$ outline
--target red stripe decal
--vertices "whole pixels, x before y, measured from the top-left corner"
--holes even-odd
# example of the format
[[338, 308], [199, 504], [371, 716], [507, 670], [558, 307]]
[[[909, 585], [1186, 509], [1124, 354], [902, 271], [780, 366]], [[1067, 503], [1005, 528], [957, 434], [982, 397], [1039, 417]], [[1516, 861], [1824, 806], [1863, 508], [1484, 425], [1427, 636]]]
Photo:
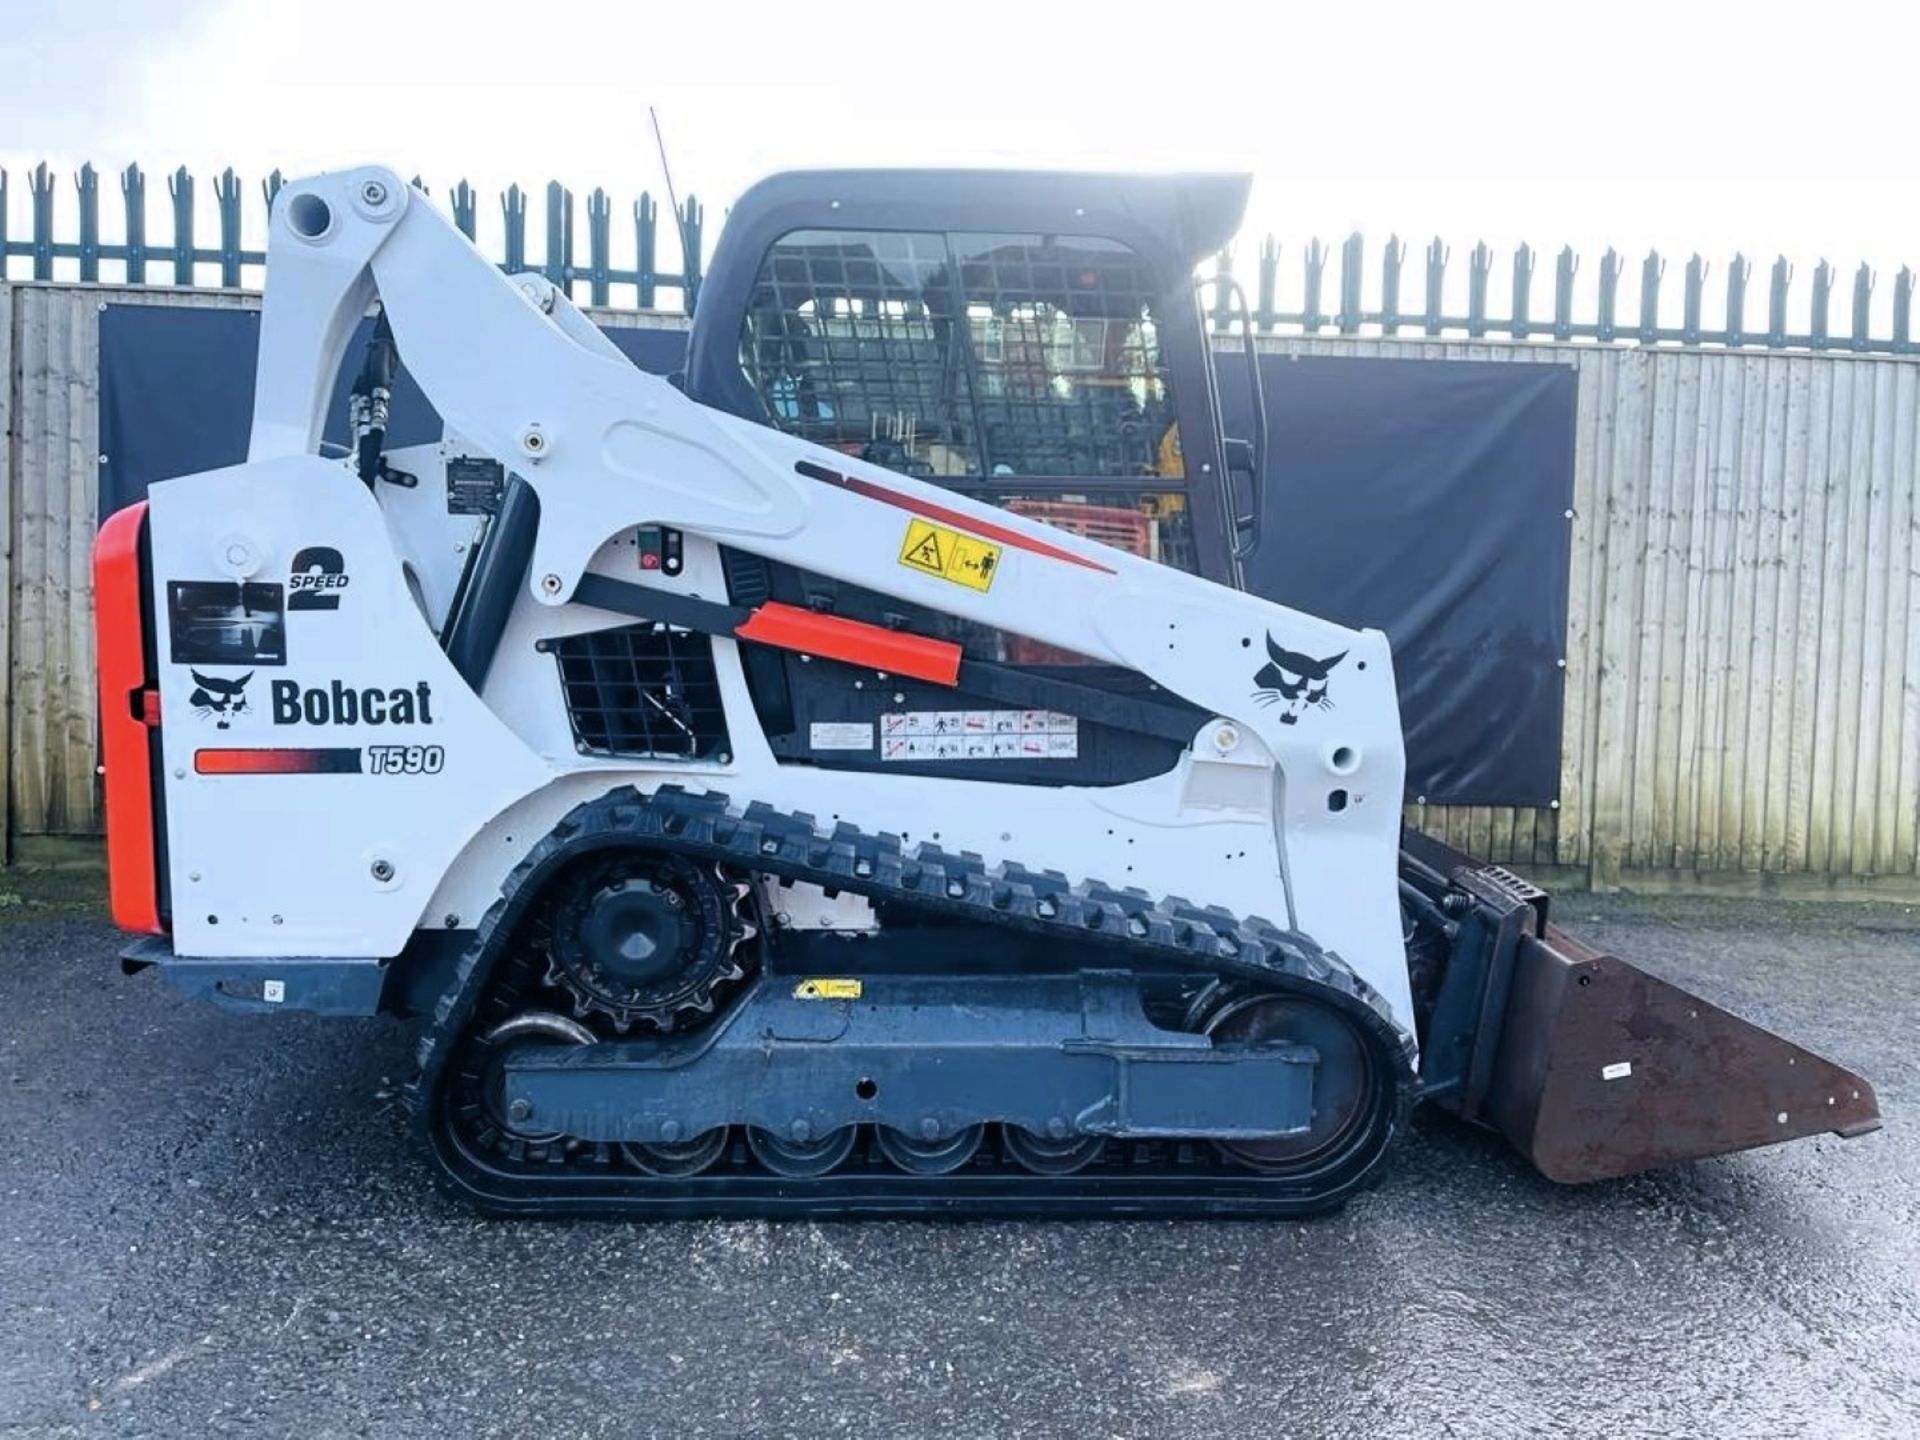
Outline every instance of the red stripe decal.
[[125, 930], [164, 933], [159, 916], [151, 748], [157, 741], [148, 716], [140, 542], [148, 506], [142, 501], [115, 512], [100, 527], [93, 556], [97, 683], [100, 717], [110, 908], [113, 923]]
[[948, 686], [956, 685], [963, 649], [955, 644], [769, 601], [752, 612], [733, 632], [741, 639], [833, 659]]
[[853, 476], [837, 475], [836, 480], [841, 486], [865, 497], [879, 501], [969, 533], [1033, 553], [1108, 574], [1116, 574], [1113, 569], [1096, 561], [1006, 527], [961, 513], [936, 503], [903, 494]]
[[361, 773], [361, 750], [351, 747], [331, 748], [203, 748], [195, 751], [195, 771], [204, 775], [324, 774]]

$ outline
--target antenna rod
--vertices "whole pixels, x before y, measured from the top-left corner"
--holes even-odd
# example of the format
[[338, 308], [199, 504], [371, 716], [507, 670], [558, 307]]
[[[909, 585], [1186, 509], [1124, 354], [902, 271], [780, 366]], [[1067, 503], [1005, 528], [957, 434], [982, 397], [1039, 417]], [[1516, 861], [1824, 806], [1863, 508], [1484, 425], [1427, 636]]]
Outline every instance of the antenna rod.
[[679, 205], [664, 144], [663, 134], [655, 106], [649, 105], [649, 116], [656, 141], [656, 145], [682, 249], [682, 287], [687, 309], [691, 314], [693, 295], [688, 281], [694, 262], [691, 254], [689, 222]]

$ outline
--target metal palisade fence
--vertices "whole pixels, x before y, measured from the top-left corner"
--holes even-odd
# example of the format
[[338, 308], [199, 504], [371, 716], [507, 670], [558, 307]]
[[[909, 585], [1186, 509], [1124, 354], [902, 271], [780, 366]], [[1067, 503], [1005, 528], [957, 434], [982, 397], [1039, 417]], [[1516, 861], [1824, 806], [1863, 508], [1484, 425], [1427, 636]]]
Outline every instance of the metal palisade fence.
[[[204, 245], [196, 228], [199, 199], [196, 178], [183, 167], [166, 177], [170, 233], [164, 240], [148, 231], [148, 176], [135, 164], [118, 176], [123, 216], [119, 242], [102, 238], [100, 174], [88, 163], [76, 174], [77, 209], [58, 205], [58, 178], [44, 162], [26, 175], [29, 229], [23, 238], [10, 232], [10, 176], [0, 168], [0, 281], [25, 279], [195, 286], [216, 266], [220, 288], [240, 288], [264, 266], [265, 252], [243, 246], [245, 187], [230, 167], [212, 181], [218, 243]], [[584, 264], [577, 243], [574, 192], [554, 181], [546, 185], [543, 259], [536, 267], [528, 265], [528, 194], [515, 184], [500, 196], [503, 242], [501, 265], [511, 273], [535, 267], [570, 293], [601, 307], [615, 304], [614, 287], [624, 287], [623, 300], [642, 309], [659, 308], [661, 290], [673, 291], [680, 307], [690, 312], [700, 283], [705, 210], [691, 194], [675, 218], [685, 263], [677, 273], [658, 266], [659, 205], [644, 191], [631, 209], [633, 264], [615, 267], [611, 199], [598, 187], [587, 198]], [[448, 204], [457, 225], [470, 239], [477, 237], [479, 194], [463, 179], [448, 192]], [[262, 218], [284, 180], [277, 169], [261, 184]], [[412, 184], [428, 191], [417, 176]]]
[[[1276, 309], [1282, 250], [1271, 238], [1262, 242], [1257, 257], [1257, 299], [1251, 306], [1252, 325], [1261, 333], [1414, 335], [1785, 349], [1911, 354], [1914, 271], [1903, 265], [1893, 281], [1890, 330], [1882, 336], [1872, 330], [1875, 272], [1863, 262], [1853, 274], [1849, 328], [1836, 335], [1831, 322], [1837, 272], [1824, 259], [1814, 268], [1805, 329], [1795, 331], [1789, 323], [1793, 268], [1785, 257], [1776, 258], [1769, 273], [1764, 327], [1755, 329], [1750, 311], [1752, 264], [1743, 254], [1732, 257], [1722, 283], [1723, 325], [1711, 329], [1707, 311], [1709, 264], [1697, 253], [1689, 258], [1681, 278], [1679, 325], [1662, 322], [1666, 260], [1653, 250], [1640, 262], [1637, 307], [1623, 316], [1620, 284], [1628, 262], [1611, 247], [1601, 256], [1590, 318], [1577, 314], [1576, 281], [1581, 261], [1569, 246], [1555, 256], [1550, 315], [1535, 309], [1538, 253], [1523, 243], [1512, 256], [1506, 313], [1491, 309], [1495, 253], [1482, 241], [1467, 257], [1465, 310], [1448, 310], [1449, 247], [1438, 237], [1425, 247], [1423, 301], [1402, 303], [1407, 247], [1397, 236], [1390, 237], [1380, 253], [1378, 304], [1369, 310], [1363, 301], [1368, 264], [1364, 238], [1356, 232], [1341, 245], [1337, 278], [1327, 248], [1315, 239], [1301, 255], [1303, 304], [1294, 311]], [[1224, 330], [1239, 321], [1231, 256], [1223, 255], [1214, 288], [1213, 311], [1216, 327]], [[1328, 310], [1329, 281], [1337, 279], [1338, 301]]]
[[[1590, 291], [1577, 284], [1583, 262], [1569, 246], [1555, 256], [1551, 280], [1538, 275], [1540, 255], [1524, 243], [1512, 253], [1504, 286], [1496, 286], [1497, 253], [1481, 242], [1466, 257], [1463, 297], [1448, 245], [1435, 238], [1412, 268], [1423, 289], [1417, 302], [1410, 297], [1406, 244], [1392, 236], [1371, 261], [1364, 237], [1354, 233], [1334, 251], [1315, 239], [1298, 255], [1298, 306], [1281, 307], [1282, 248], [1269, 237], [1257, 247], [1250, 317], [1257, 333], [1454, 337], [1897, 354], [1915, 353], [1912, 325], [1915, 273], [1904, 265], [1893, 279], [1885, 331], [1877, 331], [1874, 298], [1879, 277], [1863, 263], [1852, 274], [1843, 328], [1833, 325], [1839, 273], [1823, 259], [1814, 269], [1801, 309], [1792, 265], [1783, 257], [1774, 261], [1766, 278], [1763, 317], [1749, 259], [1736, 254], [1717, 278], [1700, 255], [1690, 256], [1678, 281], [1676, 307], [1664, 258], [1651, 251], [1635, 266], [1611, 248], [1602, 255]], [[166, 177], [170, 234], [149, 238], [147, 176], [134, 164], [120, 174], [121, 240], [103, 240], [100, 174], [85, 164], [74, 178], [76, 206], [62, 205], [56, 173], [43, 163], [27, 174], [27, 233], [10, 233], [9, 176], [0, 169], [0, 278], [196, 285], [217, 269], [219, 287], [238, 288], [257, 275], [265, 255], [244, 245], [243, 184], [229, 168], [211, 182], [218, 243], [203, 245], [195, 229], [199, 200], [195, 178], [183, 167]], [[544, 189], [544, 243], [537, 266], [528, 257], [529, 194], [515, 184], [500, 195], [500, 264], [510, 272], [533, 268], [590, 305], [662, 309], [662, 291], [671, 292], [674, 308], [691, 312], [702, 274], [705, 211], [692, 195], [672, 221], [684, 260], [679, 274], [658, 268], [660, 207], [646, 192], [631, 207], [631, 265], [616, 266], [612, 200], [598, 187], [587, 196], [584, 255], [576, 240], [576, 196], [556, 181]], [[1224, 332], [1240, 323], [1234, 257], [1222, 254], [1211, 290], [1215, 325]], [[446, 194], [455, 222], [471, 238], [478, 234], [479, 194], [463, 179]], [[277, 170], [260, 187], [267, 205], [282, 183]], [[1634, 303], [1623, 303], [1623, 280], [1637, 268]], [[1496, 289], [1505, 289], [1504, 314], [1496, 310]]]

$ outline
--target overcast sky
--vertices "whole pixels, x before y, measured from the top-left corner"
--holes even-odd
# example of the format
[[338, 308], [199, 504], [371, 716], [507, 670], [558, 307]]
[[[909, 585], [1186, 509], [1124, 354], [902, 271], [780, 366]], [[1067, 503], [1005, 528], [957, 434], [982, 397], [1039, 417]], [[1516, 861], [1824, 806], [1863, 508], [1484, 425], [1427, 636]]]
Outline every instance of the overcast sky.
[[[1303, 240], [1397, 231], [1417, 251], [1435, 233], [1452, 243], [1457, 273], [1478, 238], [1504, 254], [1524, 238], [1546, 253], [1570, 242], [1586, 256], [1585, 283], [1607, 243], [1637, 260], [1652, 245], [1670, 256], [1670, 288], [1692, 249], [1712, 260], [1716, 284], [1736, 248], [1764, 264], [1783, 250], [1806, 272], [1824, 254], [1844, 272], [1865, 259], [1881, 271], [1881, 305], [1901, 262], [1920, 265], [1920, 168], [1914, 95], [1920, 23], [1911, 4], [1559, 4], [1169, 4], [1130, 0], [853, 4], [653, 4], [572, 0], [549, 7], [427, 3], [299, 4], [260, 0], [0, 0], [0, 164], [14, 174], [13, 232], [26, 225], [24, 171], [43, 158], [63, 171], [61, 206], [73, 207], [70, 173], [86, 158], [110, 173], [132, 160], [157, 173], [183, 163], [205, 177], [230, 164], [252, 183], [276, 165], [289, 174], [376, 159], [422, 175], [437, 193], [463, 175], [487, 193], [482, 224], [498, 222], [492, 192], [510, 181], [606, 187], [622, 208], [640, 188], [663, 192], [645, 109], [660, 108], [677, 185], [706, 201], [711, 232], [729, 199], [762, 173], [799, 166], [976, 164], [1141, 169], [1246, 169], [1257, 177], [1248, 230], [1278, 235], [1292, 284]], [[157, 176], [148, 201], [157, 224], [166, 193]]]

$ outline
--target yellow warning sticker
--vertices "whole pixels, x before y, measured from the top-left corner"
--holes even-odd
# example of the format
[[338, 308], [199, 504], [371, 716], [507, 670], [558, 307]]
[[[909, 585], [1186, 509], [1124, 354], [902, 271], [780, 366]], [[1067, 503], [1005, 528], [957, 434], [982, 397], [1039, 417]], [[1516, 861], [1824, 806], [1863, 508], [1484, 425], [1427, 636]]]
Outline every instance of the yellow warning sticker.
[[863, 992], [863, 982], [856, 978], [810, 978], [799, 981], [794, 990], [794, 998], [805, 1000], [859, 1000]]
[[988, 591], [999, 565], [1002, 547], [966, 534], [936, 525], [924, 519], [913, 519], [909, 523], [899, 557], [902, 565], [978, 591]]

